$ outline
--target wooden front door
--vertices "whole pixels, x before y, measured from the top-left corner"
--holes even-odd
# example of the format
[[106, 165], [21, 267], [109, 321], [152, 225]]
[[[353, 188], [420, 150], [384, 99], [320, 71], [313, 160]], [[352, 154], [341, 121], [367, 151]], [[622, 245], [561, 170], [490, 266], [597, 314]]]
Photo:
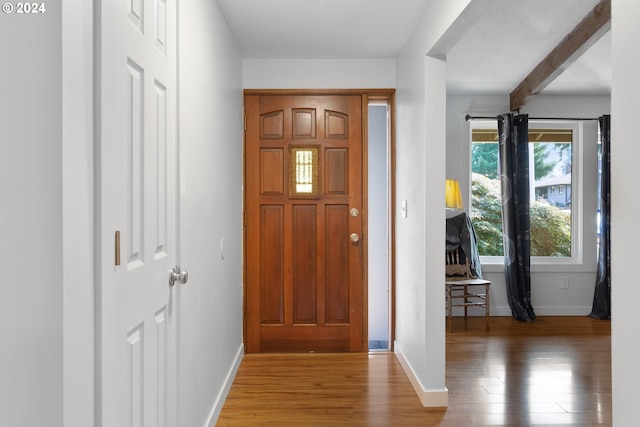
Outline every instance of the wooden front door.
[[270, 95], [246, 94], [245, 99], [246, 123], [245, 149], [246, 269], [246, 352], [303, 352], [364, 351], [366, 347], [364, 332], [363, 237], [362, 97], [358, 95]]

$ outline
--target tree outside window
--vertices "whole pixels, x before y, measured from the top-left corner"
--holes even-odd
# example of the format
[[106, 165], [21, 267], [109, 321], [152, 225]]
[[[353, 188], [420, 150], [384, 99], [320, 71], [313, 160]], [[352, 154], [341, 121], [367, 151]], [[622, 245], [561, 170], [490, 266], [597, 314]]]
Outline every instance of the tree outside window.
[[[535, 129], [530, 125], [529, 137], [531, 162], [534, 167], [530, 169], [531, 196], [530, 207], [531, 231], [531, 255], [535, 257], [572, 257], [572, 200], [571, 189], [572, 143], [573, 136], [572, 129]], [[499, 173], [497, 128], [488, 129], [484, 127], [472, 129], [471, 166], [472, 171], [470, 215], [478, 238], [478, 248], [480, 256], [503, 256], [502, 235], [502, 207]]]

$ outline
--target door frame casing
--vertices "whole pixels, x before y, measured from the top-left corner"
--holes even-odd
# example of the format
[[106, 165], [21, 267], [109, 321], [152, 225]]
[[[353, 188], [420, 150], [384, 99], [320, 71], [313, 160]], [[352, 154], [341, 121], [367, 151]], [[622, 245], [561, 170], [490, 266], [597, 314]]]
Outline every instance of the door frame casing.
[[[390, 147], [389, 160], [390, 164], [389, 179], [389, 197], [388, 204], [391, 208], [389, 218], [390, 240], [389, 257], [390, 263], [389, 267], [390, 331], [389, 337], [390, 351], [393, 351], [393, 344], [395, 340], [395, 214], [392, 208], [395, 204], [395, 89], [244, 89], [243, 98], [250, 95], [266, 96], [271, 95], [303, 95], [314, 96], [357, 95], [361, 96], [362, 124], [362, 206], [368, 206], [368, 105], [370, 100], [387, 101], [390, 113]], [[362, 208], [363, 222], [363, 238], [364, 246], [362, 264], [362, 296], [363, 300], [362, 321], [363, 328], [362, 335], [362, 348], [368, 349], [368, 216], [367, 209]], [[247, 290], [246, 197], [246, 112], [243, 111], [245, 130], [243, 137], [243, 213], [244, 217], [243, 242], [243, 338], [246, 350], [247, 328]], [[243, 110], [246, 104], [243, 100]]]

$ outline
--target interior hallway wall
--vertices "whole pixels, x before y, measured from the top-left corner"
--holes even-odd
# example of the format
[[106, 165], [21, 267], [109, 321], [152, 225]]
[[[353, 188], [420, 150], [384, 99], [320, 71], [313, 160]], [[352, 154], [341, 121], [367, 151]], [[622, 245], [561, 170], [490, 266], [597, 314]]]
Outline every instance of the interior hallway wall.
[[0, 259], [4, 274], [2, 302], [0, 306], [0, 337], [2, 344], [0, 355], [0, 426], [63, 426], [62, 338], [63, 326], [62, 217], [62, 65], [61, 8], [59, 4], [47, 3], [45, 13], [26, 15], [16, 13], [16, 4], [12, 1], [13, 13], [8, 13], [4, 7], [0, 19], [0, 56], [2, 63], [0, 71], [0, 221], [2, 228]]
[[394, 88], [396, 83], [395, 59], [244, 59], [243, 64], [243, 89], [346, 89], [369, 88]]
[[[471, 1], [465, 0], [435, 2], [431, 4], [421, 23], [398, 58], [396, 108], [397, 113], [396, 156], [396, 255], [396, 342], [395, 349], [424, 406], [448, 406], [448, 391], [445, 384], [445, 318], [442, 285], [444, 266], [442, 262], [443, 244], [445, 233], [445, 213], [444, 204], [446, 117], [446, 63], [442, 57], [426, 56], [445, 35]], [[400, 203], [407, 200], [408, 218], [401, 218]]]
[[62, 79], [63, 175], [63, 314], [63, 406], [65, 427], [84, 427], [94, 424], [95, 361], [94, 288], [94, 153], [93, 116], [94, 108], [93, 85], [93, 56], [94, 52], [93, 35], [93, 3], [82, 0], [62, 0]]
[[637, 223], [640, 210], [640, 198], [636, 197], [640, 171], [638, 164], [640, 157], [640, 145], [638, 139], [637, 99], [640, 92], [640, 81], [637, 76], [640, 65], [640, 50], [636, 47], [640, 36], [640, 27], [637, 23], [637, 18], [640, 14], [640, 3], [634, 0], [612, 0], [612, 64], [613, 72], [611, 100], [612, 104], [611, 131], [611, 198], [612, 208], [611, 235], [612, 251], [611, 255], [612, 335], [613, 425], [623, 427], [637, 424], [637, 385], [640, 380], [640, 364], [636, 361], [640, 347], [640, 324], [637, 318], [637, 305], [634, 296], [637, 286], [636, 274], [638, 238]]
[[239, 52], [216, 2], [208, 0], [180, 1], [180, 62], [179, 66], [180, 100], [180, 261], [190, 276], [189, 282], [181, 287], [180, 396], [180, 426], [200, 426], [214, 425], [243, 355], [242, 279], [243, 137], [242, 82], [242, 64]]

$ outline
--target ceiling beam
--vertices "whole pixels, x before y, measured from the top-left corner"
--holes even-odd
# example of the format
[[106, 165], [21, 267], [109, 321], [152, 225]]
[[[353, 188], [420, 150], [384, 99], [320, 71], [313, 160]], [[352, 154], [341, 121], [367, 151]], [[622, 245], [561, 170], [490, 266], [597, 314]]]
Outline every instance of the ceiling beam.
[[519, 110], [530, 96], [538, 94], [605, 34], [609, 31], [611, 24], [611, 0], [601, 0], [583, 20], [550, 52], [510, 94], [510, 111]]

